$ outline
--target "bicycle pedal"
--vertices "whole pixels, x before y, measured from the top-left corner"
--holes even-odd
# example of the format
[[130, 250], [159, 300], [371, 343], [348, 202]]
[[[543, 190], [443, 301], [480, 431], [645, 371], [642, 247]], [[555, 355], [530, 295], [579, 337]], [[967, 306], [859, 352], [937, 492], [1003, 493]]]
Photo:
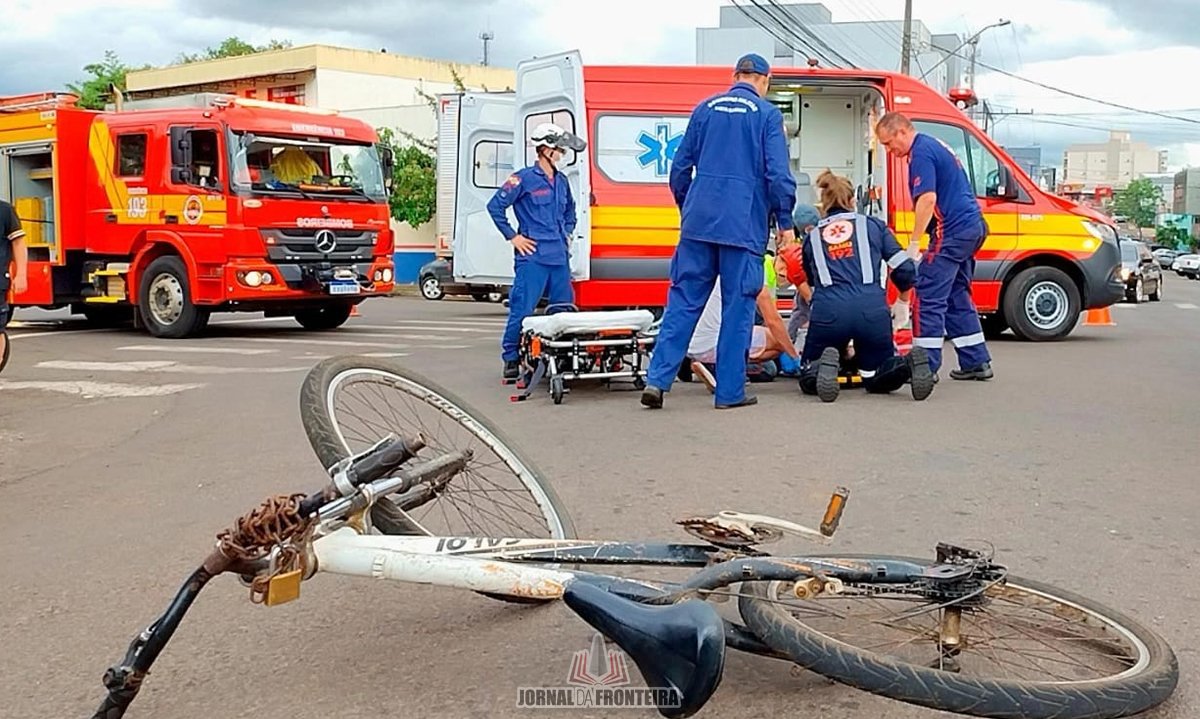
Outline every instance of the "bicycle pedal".
[[290, 602], [299, 598], [302, 578], [302, 572], [299, 568], [291, 571], [278, 574], [270, 578], [264, 602], [265, 606], [276, 606]]

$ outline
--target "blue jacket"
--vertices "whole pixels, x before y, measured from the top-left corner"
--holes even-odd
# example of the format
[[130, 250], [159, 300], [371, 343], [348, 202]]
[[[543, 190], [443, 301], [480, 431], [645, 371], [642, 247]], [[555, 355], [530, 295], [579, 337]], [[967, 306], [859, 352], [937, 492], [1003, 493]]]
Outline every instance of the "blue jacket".
[[878, 219], [854, 212], [843, 212], [827, 216], [813, 229], [803, 243], [802, 262], [813, 292], [814, 306], [822, 295], [841, 297], [864, 295], [878, 295], [881, 300], [886, 302], [882, 264], [886, 263], [891, 271], [891, 280], [902, 292], [915, 285], [917, 265], [901, 247], [888, 227]]
[[684, 136], [673, 158], [669, 182], [672, 193], [681, 211], [681, 237], [747, 248], [761, 255], [766, 249], [769, 217], [774, 217], [778, 229], [793, 228], [792, 212], [795, 202], [796, 184], [789, 165], [783, 118], [779, 109], [758, 95], [749, 83], [736, 83], [729, 91], [706, 99], [693, 110]]
[[936, 207], [928, 229], [930, 237], [930, 251], [936, 252], [941, 246], [943, 240], [961, 240], [973, 245], [986, 233], [981, 210], [962, 162], [945, 142], [934, 136], [923, 133], [917, 133], [908, 156], [909, 186], [914, 203], [922, 195], [931, 191], [936, 192]]
[[566, 265], [569, 260], [570, 237], [574, 232], [577, 220], [575, 203], [566, 175], [556, 172], [553, 183], [539, 165], [535, 165], [517, 171], [496, 191], [487, 205], [489, 215], [506, 240], [511, 240], [518, 233], [507, 220], [506, 209], [512, 206], [518, 221], [519, 233], [537, 242], [536, 252], [528, 256], [514, 252], [517, 261], [532, 261], [547, 265]]

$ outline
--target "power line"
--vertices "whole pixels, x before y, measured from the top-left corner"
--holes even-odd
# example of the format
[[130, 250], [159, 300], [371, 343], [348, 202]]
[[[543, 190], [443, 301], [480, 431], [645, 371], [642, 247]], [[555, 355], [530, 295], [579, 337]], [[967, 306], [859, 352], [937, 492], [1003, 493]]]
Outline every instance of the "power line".
[[[775, 0], [766, 0], [767, 4], [779, 11], [780, 14], [790, 19], [793, 25], [803, 33], [807, 37], [811, 39], [828, 51], [839, 58], [851, 68], [857, 68], [858, 66], [815, 34], [801, 23], [799, 19], [786, 8], [782, 6]], [[758, 3], [754, 0], [752, 0], [757, 7]]]

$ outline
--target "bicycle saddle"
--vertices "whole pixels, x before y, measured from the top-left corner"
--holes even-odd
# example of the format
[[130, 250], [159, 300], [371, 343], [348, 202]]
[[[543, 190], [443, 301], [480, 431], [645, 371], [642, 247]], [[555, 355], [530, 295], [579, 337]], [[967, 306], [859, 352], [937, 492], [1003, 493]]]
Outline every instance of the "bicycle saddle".
[[672, 605], [645, 605], [611, 593], [581, 581], [574, 581], [564, 591], [563, 599], [584, 621], [612, 640], [633, 659], [650, 689], [670, 689], [675, 699], [658, 703], [659, 714], [672, 719], [688, 717], [700, 710], [718, 687], [722, 676], [725, 652], [725, 631], [722, 619], [712, 606], [701, 600], [693, 599]]

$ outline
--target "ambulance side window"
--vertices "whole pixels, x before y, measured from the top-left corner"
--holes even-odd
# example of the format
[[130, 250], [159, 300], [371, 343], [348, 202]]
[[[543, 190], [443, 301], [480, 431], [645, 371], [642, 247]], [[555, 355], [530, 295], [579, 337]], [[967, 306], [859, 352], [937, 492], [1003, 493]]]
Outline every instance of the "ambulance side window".
[[[914, 126], [918, 131], [932, 136], [946, 143], [959, 159], [969, 178], [977, 198], [996, 198], [1001, 177], [999, 160], [991, 151], [963, 127], [946, 123], [927, 121], [913, 121]], [[1023, 189], [1019, 201], [1027, 201]]]
[[512, 159], [512, 143], [492, 140], [481, 140], [474, 145], [473, 156], [472, 182], [475, 187], [486, 189], [495, 189], [500, 187], [506, 179], [514, 171]]
[[117, 138], [117, 152], [115, 173], [118, 177], [129, 178], [140, 178], [144, 176], [147, 145], [147, 135], [143, 133], [120, 134]]
[[[575, 120], [573, 114], [568, 110], [564, 109], [550, 112], [544, 112], [530, 115], [525, 118], [526, 136], [527, 138], [538, 124], [549, 122], [555, 124], [569, 132], [576, 133]], [[526, 166], [531, 166], [536, 163], [537, 154], [532, 147], [527, 147], [526, 156]], [[577, 153], [572, 150], [567, 150], [565, 167], [575, 166], [577, 160]]]

